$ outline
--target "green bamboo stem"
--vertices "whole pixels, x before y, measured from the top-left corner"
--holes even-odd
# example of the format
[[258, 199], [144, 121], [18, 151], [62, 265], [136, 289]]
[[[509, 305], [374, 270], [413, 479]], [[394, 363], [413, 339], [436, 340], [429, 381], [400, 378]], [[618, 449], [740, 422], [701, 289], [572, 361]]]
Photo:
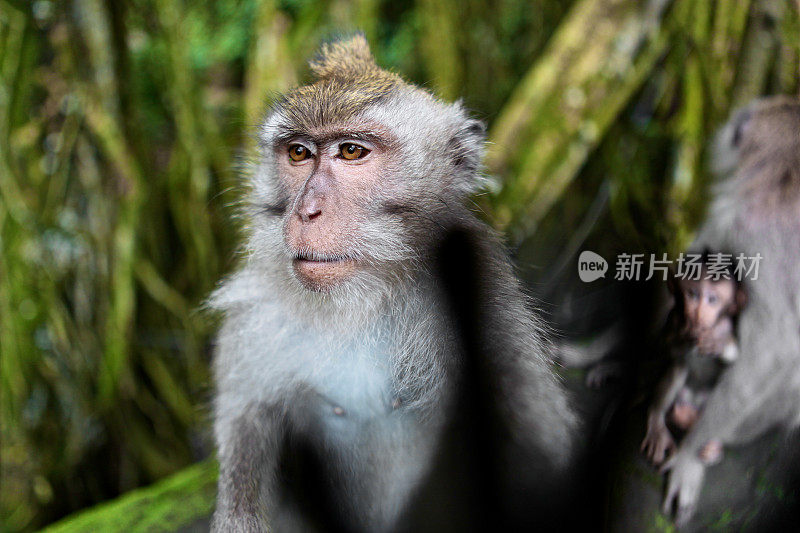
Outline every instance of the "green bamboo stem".
[[461, 96], [461, 84], [463, 79], [462, 64], [458, 49], [457, 35], [459, 34], [458, 10], [458, 2], [453, 0], [419, 0], [417, 4], [422, 23], [421, 47], [423, 60], [426, 66], [427, 75], [432, 82], [433, 89], [438, 95], [446, 100], [451, 101]]
[[[666, 6], [664, 2], [641, 3], [616, 0], [584, 0], [575, 5], [543, 55], [520, 85], [490, 131], [490, 146], [486, 161], [490, 172], [506, 176], [503, 189], [495, 199], [495, 223], [498, 228], [512, 231], [518, 240], [531, 232], [541, 218], [561, 195], [608, 127], [646, 77], [666, 47], [666, 37], [660, 29], [660, 21]], [[519, 160], [512, 175], [508, 175], [515, 160]]]

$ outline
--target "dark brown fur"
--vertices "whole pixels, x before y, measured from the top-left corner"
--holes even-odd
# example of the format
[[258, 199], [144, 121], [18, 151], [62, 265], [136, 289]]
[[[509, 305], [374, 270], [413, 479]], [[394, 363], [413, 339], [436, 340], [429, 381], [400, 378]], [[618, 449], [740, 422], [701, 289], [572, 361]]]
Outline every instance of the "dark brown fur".
[[400, 76], [382, 69], [375, 63], [366, 40], [362, 35], [357, 35], [346, 41], [334, 42], [323, 45], [316, 58], [310, 62], [311, 69], [316, 81], [289, 92], [279, 104], [290, 118], [288, 122], [297, 127], [307, 130], [321, 127], [334, 121], [345, 121], [366, 107], [377, 102], [402, 86], [407, 86]]

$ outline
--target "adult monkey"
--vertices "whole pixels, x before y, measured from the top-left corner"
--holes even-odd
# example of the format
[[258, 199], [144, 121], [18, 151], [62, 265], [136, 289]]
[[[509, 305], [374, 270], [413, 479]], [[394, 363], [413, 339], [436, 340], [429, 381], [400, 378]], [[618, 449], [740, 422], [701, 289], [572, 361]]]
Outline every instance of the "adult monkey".
[[[464, 335], [477, 342], [502, 416], [520, 446], [531, 450], [542, 471], [567, 460], [574, 418], [561, 388], [548, 368], [549, 354], [539, 321], [530, 311], [499, 239], [464, 206], [467, 196], [481, 187], [480, 164], [483, 153], [484, 127], [467, 116], [460, 104], [446, 104], [376, 65], [362, 36], [324, 46], [310, 65], [316, 81], [291, 91], [276, 103], [259, 129], [260, 157], [250, 182], [245, 264], [212, 295], [210, 306], [225, 313], [215, 357], [215, 433], [220, 463], [219, 494], [212, 529], [218, 531], [307, 530], [316, 526], [347, 531], [382, 531], [398, 529], [409, 502], [431, 466], [443, 431], [452, 417], [465, 350]], [[443, 281], [436, 253], [453, 233], [469, 244], [481, 269], [475, 282], [475, 319], [459, 321], [449, 273]], [[458, 331], [466, 323], [478, 326], [477, 331]]]
[[676, 523], [683, 524], [691, 518], [704, 476], [704, 467], [698, 455], [706, 444], [715, 439], [724, 445], [745, 442], [776, 426], [792, 428], [800, 424], [800, 269], [800, 102], [786, 96], [759, 100], [735, 114], [721, 132], [714, 154], [717, 170], [726, 177], [715, 194], [708, 217], [693, 247], [698, 250], [709, 248], [749, 256], [762, 255], [757, 280], [748, 282], [748, 305], [740, 316], [739, 329], [740, 356], [736, 364], [725, 374], [709, 397], [703, 414], [687, 435], [665, 469], [670, 471], [664, 503], [665, 514], [676, 508]]

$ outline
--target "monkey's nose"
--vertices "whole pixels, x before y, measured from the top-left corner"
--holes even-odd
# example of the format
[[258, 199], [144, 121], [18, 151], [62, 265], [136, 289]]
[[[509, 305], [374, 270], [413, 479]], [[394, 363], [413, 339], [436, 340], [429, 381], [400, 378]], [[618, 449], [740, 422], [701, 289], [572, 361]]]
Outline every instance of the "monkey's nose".
[[298, 207], [297, 212], [303, 222], [306, 223], [318, 217], [322, 212], [322, 200], [318, 197], [304, 198]]

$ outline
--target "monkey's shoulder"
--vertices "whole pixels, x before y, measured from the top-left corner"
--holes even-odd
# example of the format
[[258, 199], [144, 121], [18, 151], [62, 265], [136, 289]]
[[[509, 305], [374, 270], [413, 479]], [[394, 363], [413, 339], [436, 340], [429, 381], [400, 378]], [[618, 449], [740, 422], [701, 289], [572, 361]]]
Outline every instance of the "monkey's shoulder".
[[264, 280], [265, 276], [254, 269], [244, 267], [223, 279], [205, 302], [205, 307], [212, 312], [232, 313], [245, 310], [255, 305], [267, 303], [275, 297], [270, 295], [270, 287]]

